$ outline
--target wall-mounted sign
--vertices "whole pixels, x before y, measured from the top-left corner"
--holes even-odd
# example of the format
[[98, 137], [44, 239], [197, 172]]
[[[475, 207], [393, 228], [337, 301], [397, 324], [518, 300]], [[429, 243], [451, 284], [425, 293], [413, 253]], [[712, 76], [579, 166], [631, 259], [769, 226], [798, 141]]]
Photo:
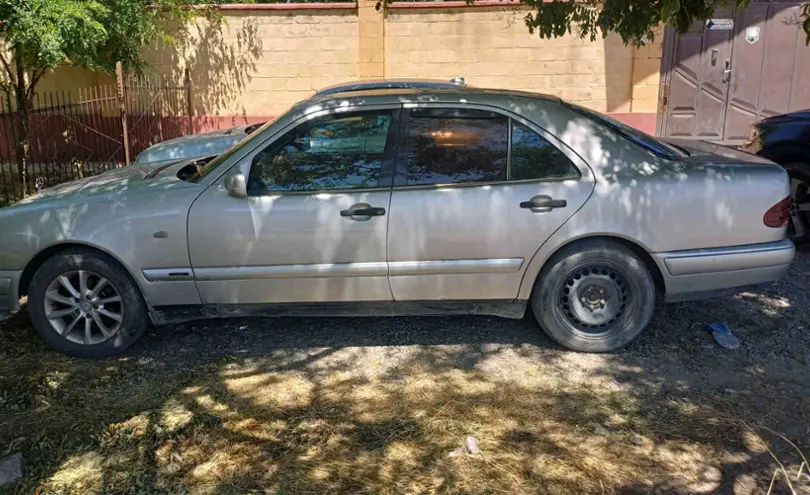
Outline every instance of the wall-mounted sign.
[[760, 36], [760, 27], [747, 27], [745, 33], [745, 39], [748, 43], [753, 44], [759, 40]]
[[729, 30], [733, 29], [734, 23], [733, 19], [721, 18], [714, 18], [706, 21], [706, 29], [711, 30]]

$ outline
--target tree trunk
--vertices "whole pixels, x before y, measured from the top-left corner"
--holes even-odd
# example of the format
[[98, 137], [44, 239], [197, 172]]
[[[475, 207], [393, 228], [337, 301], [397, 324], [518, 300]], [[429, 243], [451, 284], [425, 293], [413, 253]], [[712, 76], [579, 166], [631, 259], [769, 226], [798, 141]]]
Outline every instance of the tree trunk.
[[15, 153], [18, 176], [21, 185], [21, 189], [23, 197], [28, 196], [28, 173], [30, 158], [29, 124], [30, 104], [24, 97], [20, 99], [18, 90], [17, 105], [17, 117], [15, 120], [16, 132]]
[[28, 170], [30, 159], [29, 122], [29, 117], [32, 103], [27, 96], [25, 74], [22, 64], [20, 60], [19, 56], [15, 56], [17, 68], [17, 78], [15, 86], [15, 98], [17, 107], [15, 155], [17, 165], [18, 177], [20, 181], [22, 196], [24, 197], [28, 195], [29, 186], [28, 181]]

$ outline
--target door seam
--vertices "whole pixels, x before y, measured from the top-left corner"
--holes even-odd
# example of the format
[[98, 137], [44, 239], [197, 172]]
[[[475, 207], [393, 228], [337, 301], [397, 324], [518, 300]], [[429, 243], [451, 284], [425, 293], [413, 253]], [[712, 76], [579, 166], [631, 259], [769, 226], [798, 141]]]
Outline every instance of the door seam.
[[399, 147], [400, 143], [405, 110], [404, 105], [400, 105], [399, 111], [396, 112], [397, 118], [395, 133], [392, 154], [391, 181], [389, 191], [389, 199], [387, 209], [385, 235], [385, 258], [388, 288], [392, 303], [396, 301], [394, 296], [393, 289], [391, 282], [391, 273], [389, 261], [389, 234], [391, 226], [390, 219], [392, 215], [392, 210], [391, 206], [393, 201], [394, 184], [396, 180], [396, 174], [398, 166], [398, 161]]
[[[728, 40], [729, 46], [729, 53], [728, 57], [729, 65], [728, 69], [734, 73], [734, 47], [736, 39], [735, 33], [737, 25], [738, 17], [742, 18], [742, 12], [735, 7], [732, 11], [733, 28]], [[724, 103], [723, 106], [721, 132], [720, 137], [721, 141], [725, 140], [727, 134], [726, 130], [727, 120], [731, 98], [732, 76], [726, 83]]]

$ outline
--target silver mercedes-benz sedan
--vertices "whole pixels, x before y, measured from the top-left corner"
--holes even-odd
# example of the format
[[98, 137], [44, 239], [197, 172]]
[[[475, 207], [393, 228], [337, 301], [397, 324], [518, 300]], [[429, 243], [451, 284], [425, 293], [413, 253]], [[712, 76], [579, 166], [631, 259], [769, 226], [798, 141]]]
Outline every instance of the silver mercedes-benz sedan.
[[596, 113], [545, 95], [464, 87], [400, 86], [383, 83], [313, 97], [248, 136], [217, 158], [130, 169], [54, 187], [0, 211], [0, 309], [15, 311], [25, 295], [34, 329], [54, 348], [75, 356], [102, 357], [120, 353], [139, 338], [147, 325], [229, 316], [487, 314], [519, 319], [529, 309], [549, 336], [571, 350], [608, 352], [628, 343], [648, 325], [656, 302], [688, 300], [775, 280], [785, 272], [794, 256], [794, 245], [785, 238], [790, 196], [787, 173], [771, 162], [740, 151], [701, 142], [663, 142]]

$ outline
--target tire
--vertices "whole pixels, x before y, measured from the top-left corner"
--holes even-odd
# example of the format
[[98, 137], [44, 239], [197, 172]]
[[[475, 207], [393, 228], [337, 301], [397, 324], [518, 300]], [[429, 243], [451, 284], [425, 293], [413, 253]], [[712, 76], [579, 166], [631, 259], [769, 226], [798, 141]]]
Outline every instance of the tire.
[[[74, 357], [99, 359], [121, 354], [142, 336], [148, 322], [148, 312], [140, 291], [128, 273], [113, 259], [94, 250], [77, 248], [64, 251], [47, 260], [34, 274], [28, 289], [28, 309], [33, 326], [45, 342], [58, 351]], [[83, 294], [81, 278], [84, 278], [84, 297], [80, 298], [74, 296]], [[89, 321], [90, 333], [85, 332]], [[68, 280], [66, 285], [61, 278]]]
[[611, 352], [631, 342], [648, 325], [653, 314], [656, 298], [655, 286], [651, 275], [644, 263], [633, 252], [616, 241], [606, 240], [587, 240], [564, 248], [550, 259], [541, 271], [531, 296], [531, 305], [537, 321], [550, 338], [568, 349], [586, 352]]
[[788, 226], [788, 237], [797, 245], [806, 245], [810, 240], [810, 211], [802, 211], [798, 208], [810, 208], [810, 186], [795, 170], [806, 170], [808, 166], [801, 163], [788, 163], [782, 166], [788, 171], [791, 185], [791, 214]]

